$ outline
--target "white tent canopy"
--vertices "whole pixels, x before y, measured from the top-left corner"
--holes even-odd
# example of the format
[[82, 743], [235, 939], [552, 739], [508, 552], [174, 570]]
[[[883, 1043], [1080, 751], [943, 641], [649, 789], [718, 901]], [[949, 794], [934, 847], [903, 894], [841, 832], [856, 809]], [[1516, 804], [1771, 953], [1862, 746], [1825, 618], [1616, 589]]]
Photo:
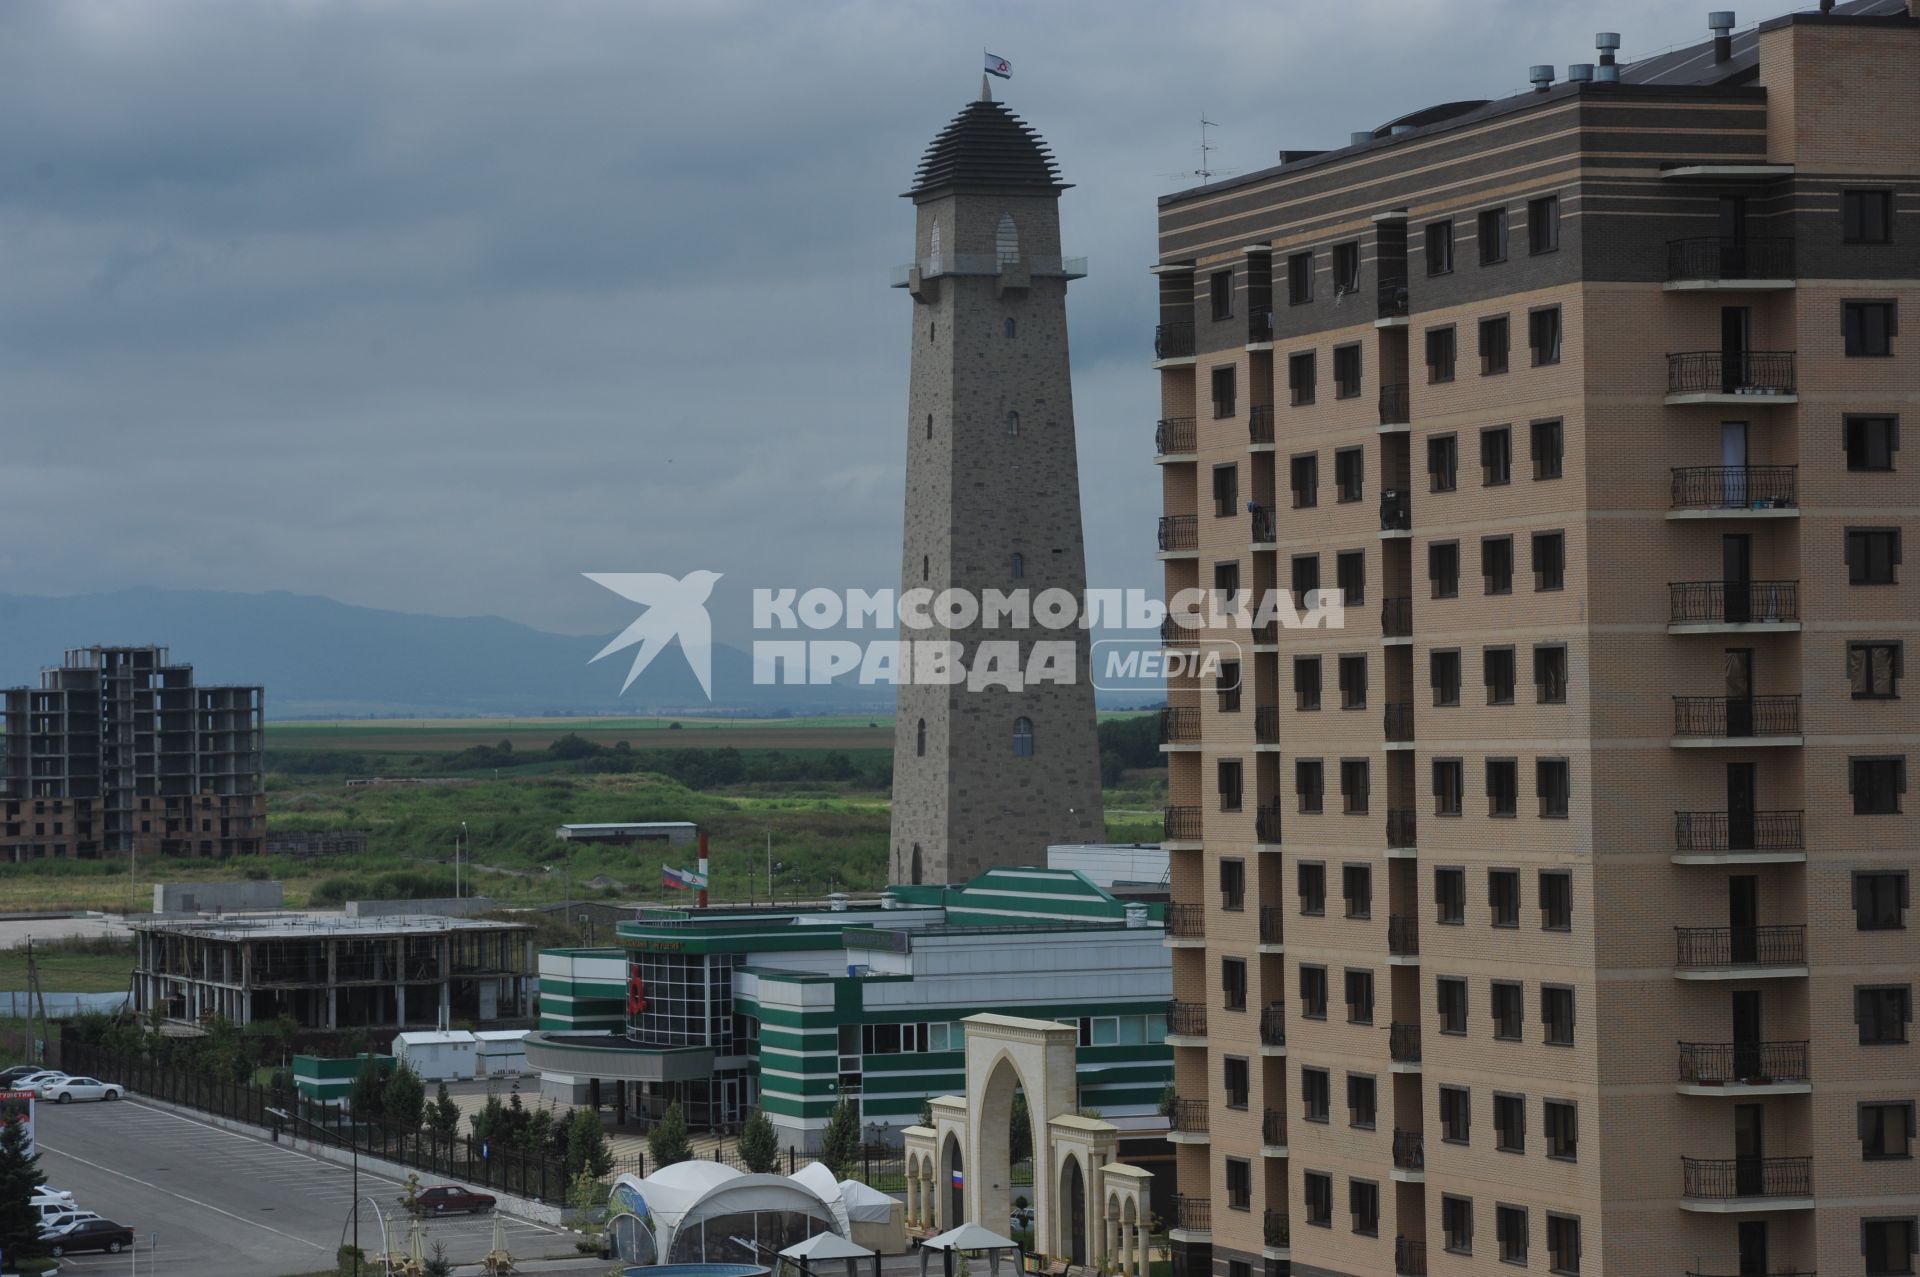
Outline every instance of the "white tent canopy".
[[888, 1223], [898, 1202], [891, 1195], [855, 1180], [849, 1179], [838, 1183], [838, 1193], [850, 1222]]
[[816, 1160], [801, 1168], [790, 1177], [807, 1186], [828, 1201], [840, 1196], [840, 1185], [831, 1169], [821, 1162]]
[[838, 1259], [859, 1259], [873, 1257], [874, 1251], [831, 1233], [820, 1233], [804, 1241], [778, 1252], [784, 1257], [820, 1261]]
[[972, 1222], [964, 1224], [921, 1243], [921, 1275], [926, 1277], [930, 1253], [936, 1251], [966, 1253], [984, 1253], [988, 1255], [990, 1272], [997, 1275], [1002, 1251], [1019, 1251], [1019, 1243]]
[[[664, 1167], [644, 1178], [624, 1174], [615, 1185], [615, 1199], [651, 1217], [662, 1262], [708, 1261], [703, 1223], [733, 1216], [800, 1217], [808, 1234], [818, 1231], [844, 1235], [850, 1230], [836, 1190], [832, 1198], [825, 1197], [811, 1184], [785, 1176], [748, 1174], [716, 1162], [689, 1160]], [[745, 1234], [760, 1233], [758, 1224]], [[768, 1226], [779, 1228], [775, 1220], [767, 1220]], [[679, 1245], [684, 1234], [689, 1245]]]

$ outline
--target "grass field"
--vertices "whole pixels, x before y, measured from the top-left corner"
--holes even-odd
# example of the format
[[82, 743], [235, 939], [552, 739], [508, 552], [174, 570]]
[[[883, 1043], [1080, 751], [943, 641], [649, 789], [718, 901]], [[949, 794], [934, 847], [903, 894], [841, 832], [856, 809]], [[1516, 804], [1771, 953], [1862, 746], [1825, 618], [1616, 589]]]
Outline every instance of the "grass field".
[[767, 719], [669, 718], [630, 718], [400, 719], [269, 723], [267, 730], [267, 749], [344, 750], [406, 754], [454, 751], [509, 740], [517, 751], [541, 749], [571, 734], [607, 747], [624, 740], [634, 749], [685, 748], [790, 749], [810, 750], [880, 748], [891, 749], [894, 740], [892, 718], [842, 717]]
[[[123, 946], [113, 952], [71, 952], [57, 945], [41, 947], [37, 955], [43, 989], [49, 992], [103, 993], [126, 991], [132, 965], [131, 946]], [[0, 991], [25, 991], [29, 989], [25, 949], [0, 949]]]

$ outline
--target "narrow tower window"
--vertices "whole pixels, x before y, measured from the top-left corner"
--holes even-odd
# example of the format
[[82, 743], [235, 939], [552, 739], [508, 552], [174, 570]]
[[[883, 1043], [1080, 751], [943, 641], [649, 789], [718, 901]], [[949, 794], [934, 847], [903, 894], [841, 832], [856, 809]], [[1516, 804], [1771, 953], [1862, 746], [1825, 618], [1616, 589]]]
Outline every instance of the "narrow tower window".
[[937, 220], [933, 220], [931, 227], [929, 243], [929, 273], [937, 274], [941, 272], [942, 243], [940, 226]]
[[920, 885], [923, 877], [921, 845], [917, 843], [913, 845], [911, 860], [911, 884]]
[[927, 721], [923, 718], [917, 721], [917, 756], [924, 757], [926, 753], [927, 733]]
[[930, 580], [930, 556], [923, 555], [923, 582]]
[[1018, 411], [1009, 411], [1006, 415], [1006, 429], [1008, 437], [1017, 437], [1019, 433], [1020, 419]]
[[1011, 556], [1010, 574], [1013, 579], [1022, 579], [1024, 575], [1024, 558], [1022, 553], [1016, 551]]
[[926, 418], [925, 429], [926, 438], [931, 440], [933, 432], [933, 418], [932, 414], [928, 414]]
[[1009, 214], [1003, 214], [996, 227], [996, 252], [998, 261], [1002, 263], [1017, 261], [1020, 256], [1018, 233], [1014, 221]]
[[1016, 322], [1014, 318], [1009, 317], [1004, 320], [1004, 336], [1009, 339], [1016, 337]]
[[1016, 757], [1031, 757], [1034, 753], [1034, 737], [1032, 719], [1023, 716], [1016, 719], [1013, 731], [1013, 752]]

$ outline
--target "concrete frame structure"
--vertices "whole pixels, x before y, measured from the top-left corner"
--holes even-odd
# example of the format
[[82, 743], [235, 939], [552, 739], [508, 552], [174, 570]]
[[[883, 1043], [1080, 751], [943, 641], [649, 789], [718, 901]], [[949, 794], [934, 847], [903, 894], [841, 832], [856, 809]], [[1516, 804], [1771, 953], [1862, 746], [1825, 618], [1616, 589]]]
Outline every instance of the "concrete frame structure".
[[[1064, 187], [1041, 139], [984, 91], [930, 145], [908, 196], [916, 205], [915, 259], [895, 280], [913, 299], [902, 572], [902, 592], [955, 590], [981, 601], [987, 592], [1064, 590], [1079, 600], [1086, 584], [1065, 306], [1066, 283], [1084, 275], [1084, 260], [1061, 258], [1057, 200]], [[902, 634], [917, 643], [959, 643], [970, 665], [984, 641], [1016, 643], [1023, 671], [1040, 641], [1071, 641], [1074, 664], [1072, 681], [1030, 683], [1020, 690], [914, 681], [898, 685], [890, 873], [899, 883], [961, 883], [992, 867], [1042, 863], [1048, 844], [1093, 842], [1104, 835], [1095, 716], [1085, 629], [1048, 630], [1035, 623], [1022, 627], [931, 628]]]
[[1867, 0], [1625, 65], [1601, 65], [1519, 97], [1415, 111], [1330, 152], [1283, 152], [1281, 166], [1164, 198], [1160, 205], [1161, 551], [1168, 589], [1349, 589], [1345, 631], [1241, 630], [1241, 686], [1172, 682], [1166, 730], [1179, 1190], [1173, 1239], [1182, 1274], [1491, 1275], [1519, 1264], [1587, 1275], [1912, 1272], [1920, 1164], [1905, 1155], [1920, 1071], [1908, 1028], [1920, 952], [1905, 886], [1920, 837], [1904, 778], [1920, 729], [1900, 657], [1920, 626], [1920, 593], [1896, 560], [1920, 530], [1920, 498], [1896, 426], [1920, 402], [1915, 337], [1872, 327], [1920, 303], [1920, 18], [1896, 0]]

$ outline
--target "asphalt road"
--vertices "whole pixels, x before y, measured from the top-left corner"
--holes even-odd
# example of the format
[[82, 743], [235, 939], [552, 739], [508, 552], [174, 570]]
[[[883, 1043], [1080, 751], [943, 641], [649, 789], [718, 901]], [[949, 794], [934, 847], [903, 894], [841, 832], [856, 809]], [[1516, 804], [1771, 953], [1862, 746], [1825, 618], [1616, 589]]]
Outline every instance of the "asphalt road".
[[[130, 1098], [119, 1102], [37, 1106], [36, 1131], [43, 1173], [50, 1184], [72, 1192], [81, 1207], [137, 1229], [135, 1255], [73, 1255], [63, 1261], [62, 1273], [131, 1273], [201, 1277], [279, 1277], [331, 1268], [344, 1231], [351, 1236], [352, 1170], [266, 1140], [217, 1128]], [[381, 1224], [367, 1198], [385, 1212], [395, 1248], [404, 1248], [408, 1218], [396, 1208], [402, 1184], [361, 1168], [361, 1245], [370, 1254], [381, 1249]], [[476, 1216], [428, 1221], [425, 1246], [440, 1240], [455, 1263], [476, 1263], [491, 1246], [491, 1219]], [[507, 1217], [506, 1244], [518, 1260], [575, 1255], [571, 1235], [541, 1224]]]

